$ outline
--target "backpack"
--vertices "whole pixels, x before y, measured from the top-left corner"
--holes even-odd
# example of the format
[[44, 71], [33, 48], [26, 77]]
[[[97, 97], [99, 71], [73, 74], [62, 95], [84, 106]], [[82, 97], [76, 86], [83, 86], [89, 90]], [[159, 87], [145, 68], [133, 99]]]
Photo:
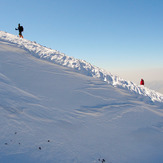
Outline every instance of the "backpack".
[[20, 26], [20, 31], [23, 32], [24, 30], [23, 26]]

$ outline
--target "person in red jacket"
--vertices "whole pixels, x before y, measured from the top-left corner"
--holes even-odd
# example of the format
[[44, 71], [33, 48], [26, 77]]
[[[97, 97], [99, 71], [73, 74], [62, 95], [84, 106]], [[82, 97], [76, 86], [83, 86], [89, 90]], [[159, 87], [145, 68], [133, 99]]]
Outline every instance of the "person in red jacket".
[[144, 85], [144, 80], [142, 79], [141, 78], [140, 85]]

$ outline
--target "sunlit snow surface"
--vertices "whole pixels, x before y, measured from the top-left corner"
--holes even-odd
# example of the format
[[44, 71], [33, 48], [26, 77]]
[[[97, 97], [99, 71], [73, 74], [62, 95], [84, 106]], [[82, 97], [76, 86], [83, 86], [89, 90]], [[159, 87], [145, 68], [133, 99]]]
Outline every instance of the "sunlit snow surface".
[[83, 60], [79, 60], [72, 57], [70, 57], [58, 51], [50, 49], [46, 47], [40, 45], [35, 42], [30, 41], [25, 39], [21, 39], [18, 37], [14, 35], [0, 31], [0, 39], [7, 42], [12, 43], [21, 48], [27, 51], [31, 54], [38, 58], [39, 58], [67, 67], [72, 68], [85, 75], [101, 79], [99, 80], [105, 81], [110, 84], [117, 87], [121, 87], [125, 88], [142, 95], [147, 96], [153, 101], [156, 101], [163, 102], [163, 95], [159, 93], [149, 89], [143, 86], [139, 86], [130, 81], [126, 81], [123, 79], [117, 76], [113, 75], [109, 72], [105, 71], [105, 70], [92, 65]]
[[113, 75], [84, 61], [75, 59], [57, 51], [49, 49], [33, 42], [24, 39], [20, 39], [16, 36], [4, 32], [0, 32], [0, 148], [0, 163], [58, 163], [100, 163], [104, 158], [106, 163], [159, 163], [163, 162], [163, 157], [162, 153], [163, 149], [163, 95], [144, 87], [138, 86], [130, 82]]

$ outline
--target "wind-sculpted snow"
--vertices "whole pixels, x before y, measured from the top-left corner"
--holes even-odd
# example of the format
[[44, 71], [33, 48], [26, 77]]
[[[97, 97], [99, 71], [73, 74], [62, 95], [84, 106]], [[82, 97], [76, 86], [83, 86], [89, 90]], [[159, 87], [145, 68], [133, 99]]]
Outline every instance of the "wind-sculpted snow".
[[[0, 163], [83, 163], [100, 163], [104, 162], [109, 163], [150, 163], [163, 162], [163, 103], [153, 102], [149, 97], [155, 98], [156, 92], [153, 93], [145, 87], [135, 86], [131, 83], [117, 77], [84, 61], [78, 60], [42, 46], [33, 42], [24, 39], [20, 39], [13, 35], [2, 32], [0, 32], [0, 130]], [[152, 94], [147, 97], [139, 96], [146, 91]], [[129, 90], [134, 90], [140, 94], [129, 92]]]
[[4, 41], [12, 43], [19, 47], [23, 48], [23, 49], [28, 51], [34, 56], [60, 65], [71, 68], [78, 71], [83, 74], [89, 76], [96, 78], [98, 78], [103, 81], [107, 82], [109, 84], [115, 86], [113, 87], [118, 87], [130, 90], [131, 91], [150, 98], [153, 101], [163, 102], [163, 95], [159, 93], [149, 89], [143, 86], [139, 86], [133, 83], [134, 82], [127, 81], [117, 76], [113, 75], [109, 72], [105, 71], [105, 70], [92, 65], [89, 63], [83, 60], [76, 59], [72, 57], [70, 57], [56, 50], [53, 50], [49, 48], [40, 45], [35, 42], [30, 41], [25, 39], [21, 39], [17, 36], [1, 31], [0, 32], [0, 39]]

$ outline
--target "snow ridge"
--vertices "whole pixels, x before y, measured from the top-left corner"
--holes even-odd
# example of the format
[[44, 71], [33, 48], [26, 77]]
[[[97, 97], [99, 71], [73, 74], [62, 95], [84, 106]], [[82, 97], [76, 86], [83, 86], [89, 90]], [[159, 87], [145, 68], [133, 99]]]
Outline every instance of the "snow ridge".
[[141, 86], [137, 85], [130, 81], [127, 81], [117, 76], [113, 75], [109, 72], [105, 71], [105, 70], [92, 65], [89, 63], [83, 60], [76, 59], [72, 57], [70, 57], [56, 50], [53, 50], [49, 48], [40, 45], [35, 42], [30, 41], [25, 39], [21, 39], [17, 36], [1, 31], [0, 32], [0, 40], [11, 43], [30, 52], [33, 56], [64, 66], [70, 68], [74, 69], [83, 74], [89, 76], [96, 78], [98, 78], [103, 81], [107, 82], [107, 83], [116, 87], [127, 89], [131, 91], [150, 98], [153, 101], [163, 102], [163, 95], [153, 90], [151, 90], [143, 86]]

